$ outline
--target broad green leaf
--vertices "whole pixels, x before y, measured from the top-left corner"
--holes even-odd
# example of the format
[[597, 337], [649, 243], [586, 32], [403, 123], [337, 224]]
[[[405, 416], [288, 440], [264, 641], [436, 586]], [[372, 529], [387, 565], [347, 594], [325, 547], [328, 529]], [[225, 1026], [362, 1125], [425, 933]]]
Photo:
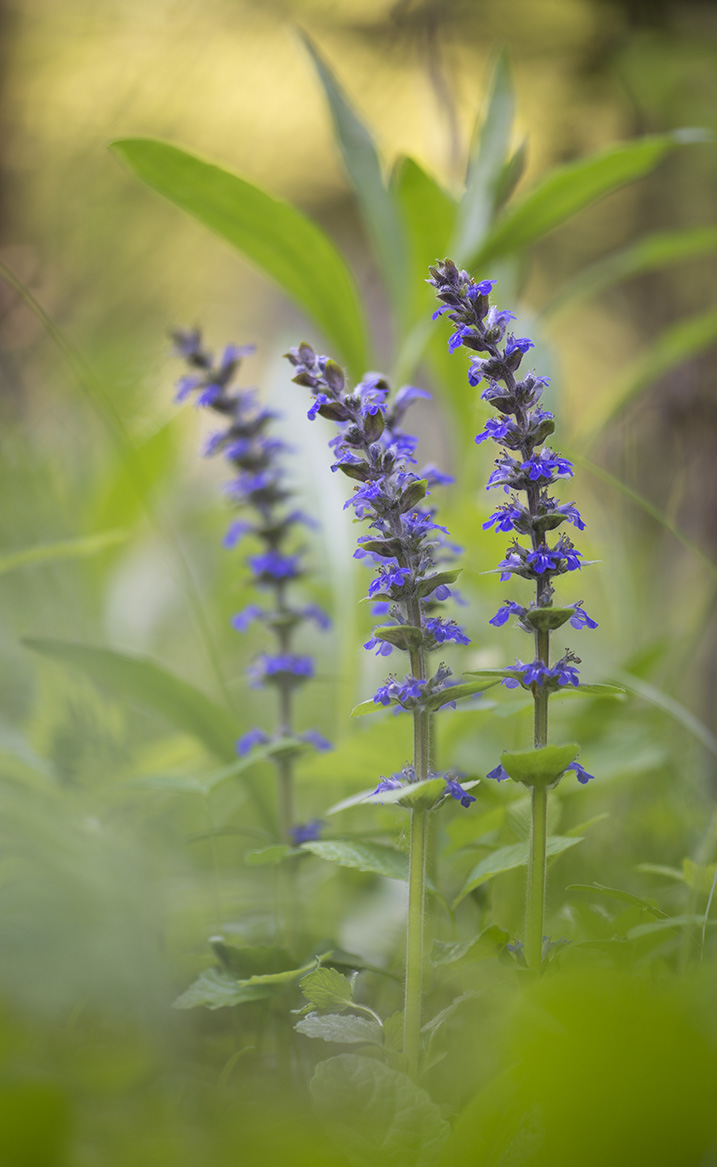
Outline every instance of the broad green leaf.
[[669, 919], [667, 914], [650, 902], [633, 894], [599, 884], [572, 884], [567, 886], [566, 890], [578, 890], [593, 893], [597, 893], [608, 898], [616, 899], [623, 902], [640, 908], [649, 912], [654, 916], [660, 919]]
[[373, 701], [373, 698], [360, 703], [352, 709], [350, 717], [359, 717], [386, 709], [397, 704], [396, 700], [391, 700], [388, 706]]
[[292, 968], [294, 961], [286, 949], [266, 945], [239, 947], [227, 943], [221, 935], [210, 938], [212, 950], [230, 975], [240, 980], [249, 978], [257, 974], [282, 972]]
[[403, 289], [403, 295], [409, 308], [409, 319], [417, 322], [401, 348], [396, 376], [399, 381], [409, 377], [420, 359], [433, 327], [431, 317], [434, 306], [433, 289], [425, 284], [429, 265], [448, 253], [457, 212], [457, 203], [412, 157], [398, 156], [391, 175], [390, 187], [401, 213], [409, 255], [409, 273]]
[[324, 813], [329, 814], [333, 814], [361, 805], [365, 805], [368, 798], [375, 791], [375, 786], [370, 789], [367, 789], [346, 798], [335, 804]]
[[406, 251], [402, 221], [393, 194], [386, 189], [375, 144], [368, 128], [360, 119], [326, 61], [306, 33], [301, 32], [302, 39], [310, 55], [324, 89], [332, 117], [335, 137], [339, 145], [346, 169], [354, 187], [359, 207], [398, 316], [405, 314], [406, 294]]
[[574, 742], [560, 745], [551, 745], [529, 750], [505, 752], [501, 755], [501, 762], [504, 768], [512, 779], [527, 786], [543, 788], [555, 782], [579, 753], [579, 745]]
[[577, 276], [562, 286], [558, 294], [543, 309], [541, 314], [544, 319], [567, 309], [572, 309], [588, 298], [625, 279], [648, 271], [659, 270], [691, 258], [706, 255], [717, 250], [717, 227], [703, 226], [673, 231], [655, 233], [613, 253], [581, 270]]
[[0, 575], [36, 563], [68, 558], [83, 558], [98, 554], [127, 538], [127, 532], [122, 530], [112, 530], [92, 535], [37, 545], [5, 553], [0, 556]]
[[658, 875], [677, 882], [685, 882], [684, 872], [679, 869], [664, 865], [645, 863], [637, 865], [636, 870], [646, 874]]
[[[474, 867], [452, 905], [453, 909], [471, 892], [495, 876], [527, 864], [529, 856], [529, 841], [519, 843], [500, 848], [482, 860]], [[580, 842], [582, 838], [562, 836], [549, 836], [547, 842], [547, 854], [548, 858], [558, 855]]]
[[277, 843], [265, 847], [247, 852], [244, 857], [244, 862], [249, 866], [279, 866], [288, 856], [301, 854], [299, 850], [288, 844]]
[[229, 759], [236, 756], [234, 746], [237, 730], [235, 719], [198, 689], [175, 676], [150, 659], [122, 653], [109, 649], [50, 639], [28, 638], [22, 641], [30, 650], [79, 670], [96, 683], [104, 686], [116, 696], [159, 715], [186, 733], [192, 734], [216, 755]]
[[239, 984], [237, 980], [225, 972], [215, 969], [209, 969], [202, 972], [195, 982], [172, 1003], [175, 1009], [189, 1009], [203, 1006], [211, 1010], [256, 1002], [272, 995], [272, 989], [259, 986], [250, 986]]
[[378, 1022], [370, 1018], [352, 1015], [332, 1014], [321, 1015], [312, 1013], [298, 1021], [295, 1027], [297, 1031], [309, 1037], [337, 1043], [383, 1045], [383, 1031]]
[[480, 268], [481, 277], [485, 277], [486, 265], [505, 255], [519, 252], [530, 246], [585, 207], [609, 193], [651, 172], [668, 152], [680, 145], [705, 139], [699, 131], [682, 130], [618, 144], [600, 152], [553, 169], [507, 211], [502, 216], [483, 244], [472, 255], [467, 265], [472, 269]]
[[321, 858], [342, 866], [395, 879], [408, 880], [408, 857], [406, 853], [385, 845], [345, 839], [312, 841], [302, 844], [302, 850], [307, 850]]
[[406, 1074], [388, 1067], [377, 1059], [347, 1053], [319, 1062], [310, 1086], [314, 1106], [341, 1153], [356, 1167], [432, 1167], [436, 1166], [450, 1130], [448, 1123], [442, 1118], [439, 1106]]
[[611, 423], [635, 400], [658, 379], [688, 359], [705, 351], [717, 344], [717, 310], [710, 308], [705, 312], [678, 323], [664, 330], [650, 345], [649, 350], [631, 366], [616, 384], [601, 391], [596, 408], [588, 412], [579, 427], [574, 440], [587, 449]]
[[273, 279], [317, 323], [358, 378], [369, 365], [367, 335], [363, 309], [352, 274], [333, 243], [316, 224], [295, 208], [231, 173], [167, 143], [150, 139], [126, 139], [114, 142], [111, 147], [143, 182], [190, 214], [237, 249]]
[[476, 253], [485, 236], [495, 213], [500, 195], [500, 184], [505, 172], [515, 111], [515, 101], [507, 53], [502, 49], [497, 58], [491, 82], [485, 119], [476, 123], [469, 155], [464, 195], [459, 206], [454, 238], [449, 251], [460, 265]]
[[333, 968], [317, 968], [308, 973], [301, 981], [301, 990], [303, 994], [310, 1003], [320, 1009], [338, 1009], [342, 1010], [353, 1004], [353, 989], [351, 980], [347, 977]]

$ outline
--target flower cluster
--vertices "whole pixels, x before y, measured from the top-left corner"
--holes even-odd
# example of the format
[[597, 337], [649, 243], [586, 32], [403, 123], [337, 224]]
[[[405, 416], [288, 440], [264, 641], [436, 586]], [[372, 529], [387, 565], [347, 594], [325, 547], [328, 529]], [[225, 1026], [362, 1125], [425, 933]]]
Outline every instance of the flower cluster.
[[[556, 428], [553, 415], [539, 404], [547, 379], [520, 369], [526, 353], [534, 346], [530, 339], [516, 336], [508, 330], [514, 314], [491, 305], [489, 298], [494, 280], [475, 281], [448, 259], [430, 268], [430, 280], [441, 303], [433, 318], [446, 314], [456, 327], [448, 342], [451, 351], [463, 346], [471, 353], [468, 379], [471, 385], [485, 384], [480, 396], [497, 411], [475, 440], [479, 444], [489, 439], [503, 447], [488, 480], [487, 489], [500, 488], [508, 498], [495, 509], [483, 528], [516, 534], [499, 564], [500, 579], [507, 582], [514, 574], [535, 584], [536, 599], [529, 607], [507, 600], [490, 622], [495, 626], [504, 625], [511, 615], [517, 616], [519, 626], [535, 637], [535, 660], [526, 664], [519, 659], [504, 682], [508, 687], [518, 687], [549, 693], [567, 685], [579, 685], [578, 658], [568, 650], [552, 667], [549, 660], [549, 633], [568, 622], [575, 629], [597, 625], [583, 610], [581, 601], [563, 609], [553, 607], [553, 581], [557, 576], [582, 569], [582, 556], [564, 530], [550, 541], [550, 534], [566, 523], [581, 531], [585, 526], [574, 503], [561, 504], [550, 492], [557, 480], [572, 477], [573, 469], [570, 461], [544, 444]], [[527, 546], [519, 542], [518, 535], [529, 541]]]
[[424, 502], [431, 485], [451, 480], [428, 466], [420, 474], [413, 471], [417, 439], [400, 428], [407, 409], [416, 399], [429, 397], [428, 393], [413, 386], [402, 387], [389, 402], [389, 384], [377, 373], [370, 373], [351, 391], [347, 390], [343, 370], [329, 358], [318, 356], [308, 344], [303, 344], [286, 355], [297, 371], [293, 381], [310, 388], [314, 399], [307, 415], [311, 421], [319, 414], [338, 423], [341, 431], [330, 443], [334, 457], [332, 471], [339, 470], [356, 482], [352, 496], [345, 505], [359, 518], [368, 521], [372, 534], [359, 538], [355, 557], [365, 560], [376, 569], [367, 596], [374, 601], [373, 615], [390, 617], [392, 623], [378, 626], [365, 647], [387, 657], [396, 647], [409, 652], [413, 671], [401, 684], [392, 676], [373, 698], [380, 705], [395, 701], [405, 709], [425, 705], [424, 693], [433, 695], [450, 685], [451, 672], [443, 663], [429, 679], [424, 668], [426, 654], [449, 641], [467, 645], [468, 639], [455, 620], [432, 614], [452, 595], [450, 586], [460, 572], [436, 570], [449, 547], [446, 529], [435, 522], [435, 511]]
[[231, 388], [243, 358], [254, 352], [254, 346], [227, 346], [217, 364], [203, 346], [200, 330], [173, 332], [175, 353], [186, 360], [190, 371], [178, 381], [176, 399], [179, 403], [195, 393], [197, 405], [208, 407], [222, 419], [223, 427], [209, 438], [204, 454], [225, 456], [234, 476], [225, 489], [233, 504], [244, 516], [231, 522], [224, 540], [225, 547], [234, 548], [245, 536], [253, 536], [261, 546], [261, 552], [249, 555], [247, 563], [254, 586], [270, 597], [269, 604], [252, 604], [233, 616], [231, 622], [236, 631], [243, 633], [256, 621], [271, 629], [277, 644], [276, 652], [264, 652], [249, 666], [248, 675], [253, 687], [273, 686], [278, 693], [279, 725], [273, 737], [260, 728], [251, 729], [237, 741], [237, 751], [244, 756], [257, 746], [274, 745], [281, 748], [283, 756], [291, 742], [301, 742], [323, 750], [332, 747], [316, 730], [295, 736], [292, 725], [290, 694], [314, 675], [312, 658], [292, 651], [294, 632], [306, 620], [326, 629], [330, 623], [327, 614], [314, 605], [297, 605], [289, 595], [291, 585], [305, 574], [301, 552], [290, 546], [298, 524], [315, 525], [309, 517], [290, 507], [291, 492], [286, 486], [282, 457], [287, 447], [270, 433], [270, 424], [277, 414], [259, 405], [255, 391]]
[[[418, 399], [430, 397], [426, 392], [408, 384], [391, 397], [388, 382], [378, 373], [369, 373], [352, 389], [348, 389], [342, 369], [331, 359], [318, 355], [305, 343], [285, 354], [296, 371], [293, 381], [311, 390], [313, 400], [307, 416], [312, 421], [318, 414], [337, 423], [340, 432], [329, 442], [333, 453], [332, 472], [340, 471], [355, 482], [353, 494], [344, 506], [369, 524], [370, 534], [360, 537], [355, 555], [376, 569], [367, 596], [374, 601], [373, 615], [391, 620], [376, 627], [365, 647], [387, 657], [395, 647], [409, 654], [411, 671], [401, 682], [393, 675], [376, 691], [374, 703], [411, 710], [415, 718], [427, 718], [429, 712], [450, 701], [451, 670], [441, 663], [431, 675], [428, 665], [429, 653], [449, 642], [466, 645], [469, 640], [454, 619], [444, 617], [440, 609], [460, 571], [455, 569], [441, 570], [442, 563], [455, 549], [447, 540], [448, 532], [435, 521], [435, 510], [425, 502], [432, 486], [453, 481], [431, 466], [415, 471], [417, 439], [402, 428], [407, 408]], [[428, 760], [421, 758], [423, 772], [417, 780], [424, 778]]]

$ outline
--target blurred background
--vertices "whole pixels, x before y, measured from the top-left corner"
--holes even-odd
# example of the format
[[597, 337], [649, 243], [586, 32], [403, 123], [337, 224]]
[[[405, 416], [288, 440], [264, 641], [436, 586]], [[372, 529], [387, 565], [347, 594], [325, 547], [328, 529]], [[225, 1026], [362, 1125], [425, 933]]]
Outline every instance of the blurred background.
[[[297, 29], [309, 32], [375, 135], [387, 173], [398, 155], [409, 154], [449, 193], [460, 194], [469, 144], [500, 46], [508, 51], [518, 103], [513, 145], [528, 144], [518, 196], [553, 167], [626, 139], [689, 126], [717, 133], [717, 5], [711, 0], [345, 0], [336, 3], [233, 0], [0, 0], [2, 160], [0, 164], [0, 342], [2, 482], [0, 593], [0, 746], [3, 770], [0, 972], [8, 1066], [0, 1104], [12, 1116], [7, 1163], [183, 1163], [233, 1146], [232, 1104], [205, 1093], [245, 1043], [235, 1014], [172, 1014], [167, 1005], [209, 961], [207, 936], [227, 928], [256, 941], [274, 905], [240, 858], [254, 824], [246, 786], [225, 784], [210, 798], [190, 785], [219, 764], [179, 723], [126, 686], [27, 648], [24, 638], [51, 638], [148, 656], [231, 710], [239, 732], [264, 718], [262, 699], [246, 692], [243, 669], [262, 637], [241, 641], [229, 628], [229, 615], [252, 599], [221, 542], [227, 518], [221, 468], [198, 457], [207, 423], [191, 408], [172, 404], [179, 363], [170, 354], [168, 328], [201, 324], [211, 345], [257, 343], [241, 377], [280, 410], [297, 454], [293, 480], [322, 525], [309, 550], [317, 573], [305, 590], [334, 611], [335, 631], [314, 646], [320, 675], [300, 714], [338, 744], [336, 754], [302, 763], [301, 816], [308, 818], [407, 760], [404, 723], [350, 724], [350, 707], [370, 694], [386, 668], [360, 648], [370, 619], [356, 604], [367, 581], [351, 558], [354, 534], [341, 509], [348, 489], [327, 472], [328, 427], [306, 425], [304, 392], [291, 385], [281, 354], [304, 337], [323, 350], [323, 339], [265, 277], [197, 223], [141, 185], [107, 147], [119, 137], [159, 137], [205, 157], [295, 204], [322, 225], [348, 258], [364, 297], [379, 366], [392, 373], [394, 341], [382, 286], [332, 134], [325, 99]], [[631, 698], [556, 713], [556, 733], [582, 735], [584, 765], [599, 778], [587, 791], [560, 788], [560, 830], [606, 815], [583, 846], [561, 859], [560, 884], [596, 878], [661, 899], [672, 912], [704, 906], [717, 851], [715, 705], [717, 701], [717, 462], [715, 145], [707, 141], [673, 150], [652, 173], [584, 210], [521, 256], [506, 282], [559, 414], [556, 447], [577, 460], [571, 491], [590, 526], [578, 543], [597, 564], [578, 581], [599, 630], [580, 644], [586, 679], [630, 682]], [[467, 551], [462, 587], [472, 651], [457, 668], [500, 665], [525, 652], [520, 633], [485, 629], [505, 590], [489, 575], [504, 545], [479, 529], [490, 505], [482, 489], [492, 457], [462, 427], [469, 390], [460, 353], [451, 384], [427, 364], [414, 375], [435, 397], [415, 412], [425, 458], [460, 476], [441, 502], [443, 518]], [[343, 920], [343, 943], [380, 961], [391, 959], [401, 934], [402, 901], [388, 881], [337, 883], [323, 870], [306, 885], [318, 935], [325, 919]], [[445, 714], [440, 751], [470, 774], [484, 773], [503, 747], [528, 743], [529, 713], [504, 701], [503, 715], [479, 727], [474, 713]], [[653, 233], [695, 230], [692, 252], [579, 298], [555, 299], [581, 271]], [[521, 927], [521, 881], [508, 874], [496, 882], [492, 909], [512, 932]], [[555, 897], [555, 935], [613, 926], [582, 906], [561, 908]], [[525, 808], [518, 801], [495, 837], [505, 843], [526, 830]], [[41, 1106], [48, 1139], [23, 1152], [27, 1123]], [[454, 853], [469, 845], [469, 830], [456, 815], [447, 828]], [[45, 555], [31, 550], [82, 538], [83, 553]], [[174, 1127], [177, 1101], [195, 1101], [181, 1136]], [[634, 387], [614, 419], [609, 405], [622, 383]], [[497, 813], [501, 798], [491, 790], [477, 809]], [[256, 780], [270, 788], [271, 770], [259, 766]], [[688, 960], [679, 944], [664, 960]]]

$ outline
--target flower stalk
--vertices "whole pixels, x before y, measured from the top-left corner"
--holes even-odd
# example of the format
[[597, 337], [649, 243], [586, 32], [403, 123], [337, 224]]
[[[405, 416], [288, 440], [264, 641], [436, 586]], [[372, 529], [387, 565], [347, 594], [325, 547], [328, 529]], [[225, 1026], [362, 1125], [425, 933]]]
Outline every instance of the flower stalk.
[[[375, 617], [388, 617], [392, 622], [378, 626], [365, 646], [386, 657], [396, 648], [408, 653], [411, 672], [402, 682], [392, 674], [374, 695], [374, 703], [413, 713], [413, 762], [399, 774], [381, 778], [374, 794], [405, 789], [401, 802], [411, 813], [404, 1025], [404, 1052], [408, 1072], [417, 1077], [420, 1069], [420, 1042], [425, 916], [425, 879], [429, 810], [451, 796], [467, 807], [474, 800], [452, 776], [431, 773], [431, 713], [442, 705], [450, 702], [451, 672], [442, 662], [432, 675], [428, 666], [429, 654], [446, 641], [465, 645], [469, 641], [456, 622], [434, 614], [451, 594], [449, 586], [459, 574], [456, 570], [436, 571], [447, 531], [434, 521], [434, 511], [424, 503], [431, 486], [450, 480], [430, 466], [420, 474], [413, 472], [417, 439], [401, 430], [402, 417], [413, 401], [429, 395], [413, 386], [404, 386], [389, 400], [389, 385], [379, 374], [369, 374], [352, 390], [347, 389], [342, 369], [304, 343], [286, 354], [296, 371], [294, 381], [310, 389], [314, 398], [307, 417], [323, 416], [340, 425], [339, 435], [330, 442], [335, 458], [332, 471], [340, 471], [355, 482], [354, 493], [344, 506], [353, 508], [357, 518], [368, 520], [371, 534], [360, 538], [355, 555], [377, 569], [368, 591]], [[428, 794], [424, 785], [435, 776], [443, 778], [444, 787]]]
[[300, 626], [311, 620], [323, 630], [331, 625], [328, 617], [318, 606], [297, 604], [291, 591], [305, 574], [301, 550], [294, 549], [296, 525], [316, 526], [312, 519], [290, 507], [291, 493], [286, 484], [283, 457], [287, 447], [269, 432], [276, 413], [258, 405], [254, 391], [232, 388], [242, 358], [254, 352], [254, 346], [228, 346], [217, 363], [203, 345], [199, 330], [174, 332], [175, 354], [184, 358], [190, 369], [178, 382], [176, 399], [179, 403], [196, 393], [196, 404], [220, 416], [225, 426], [210, 437], [204, 454], [225, 456], [235, 475], [226, 488], [234, 507], [244, 516], [231, 522], [223, 542], [226, 549], [233, 549], [248, 535], [260, 543], [260, 552], [248, 555], [247, 563], [254, 587], [271, 598], [267, 605], [251, 604], [231, 618], [234, 630], [243, 634], [255, 623], [263, 624], [274, 637], [275, 651], [259, 653], [247, 670], [252, 688], [273, 688], [276, 695], [276, 726], [272, 735], [259, 726], [246, 731], [235, 744], [241, 757], [263, 748], [273, 762], [277, 778], [277, 836], [287, 844], [316, 837], [321, 824], [296, 824], [294, 802], [295, 761], [306, 748], [331, 749], [330, 743], [316, 731], [295, 732], [293, 708], [296, 691], [314, 676], [313, 658], [295, 651], [294, 640]]
[[531, 790], [531, 825], [527, 881], [526, 963], [535, 973], [542, 969], [546, 878], [548, 790], [571, 768], [583, 784], [591, 777], [575, 759], [577, 746], [570, 761], [564, 751], [550, 756], [548, 744], [548, 706], [550, 694], [566, 685], [579, 685], [578, 658], [569, 649], [552, 667], [550, 663], [550, 633], [568, 622], [574, 628], [598, 626], [582, 609], [582, 600], [566, 608], [553, 607], [553, 578], [581, 568], [581, 554], [563, 532], [551, 546], [548, 535], [566, 522], [584, 530], [583, 520], [573, 503], [561, 504], [548, 492], [558, 479], [573, 476], [572, 463], [543, 444], [556, 428], [553, 415], [538, 404], [548, 379], [518, 372], [525, 355], [534, 345], [528, 338], [518, 338], [507, 329], [514, 315], [489, 304], [494, 280], [475, 281], [448, 259], [430, 268], [430, 282], [442, 304], [433, 317], [447, 314], [456, 327], [448, 342], [451, 351], [464, 346], [472, 353], [468, 379], [471, 386], [487, 383], [480, 396], [499, 412], [475, 439], [478, 444], [490, 439], [503, 447], [486, 488], [501, 488], [509, 497], [482, 526], [529, 538], [527, 547], [514, 538], [498, 568], [504, 582], [517, 575], [534, 583], [536, 599], [527, 607], [508, 599], [489, 623], [502, 627], [512, 614], [534, 641], [534, 660], [528, 664], [518, 660], [503, 683], [531, 691], [534, 703], [534, 758], [513, 763], [510, 755], [487, 775], [500, 781], [514, 776]]

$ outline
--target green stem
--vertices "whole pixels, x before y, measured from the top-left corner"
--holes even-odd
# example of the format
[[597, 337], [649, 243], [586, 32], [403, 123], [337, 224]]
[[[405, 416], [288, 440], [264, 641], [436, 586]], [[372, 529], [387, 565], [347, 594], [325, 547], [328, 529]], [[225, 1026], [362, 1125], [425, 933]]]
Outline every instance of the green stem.
[[427, 822], [428, 810], [414, 807], [411, 811], [411, 824], [409, 874], [409, 894], [404, 1025], [404, 1054], [406, 1058], [408, 1072], [412, 1077], [417, 1078], [419, 1066], [424, 937], [424, 908]]
[[[404, 1053], [409, 1074], [415, 1078], [419, 1069], [424, 947], [425, 943], [424, 922], [425, 883], [428, 827], [428, 810], [421, 808], [411, 808], [409, 871], [409, 892], [404, 1019]], [[424, 781], [429, 773], [431, 717], [426, 711], [415, 710], [413, 715], [414, 733], [414, 766], [417, 782]], [[421, 647], [410, 653], [412, 676], [423, 679], [427, 675], [425, 653]], [[418, 600], [409, 605], [409, 616], [417, 627], [421, 625], [421, 615]]]
[[543, 931], [546, 875], [547, 807], [547, 789], [534, 787], [531, 792], [531, 825], [527, 896], [526, 944], [526, 959], [528, 967], [535, 972], [540, 972], [542, 961]]
[[[527, 890], [526, 931], [526, 959], [528, 967], [535, 972], [541, 972], [542, 962], [547, 856], [547, 788], [533, 787], [531, 791], [531, 822]], [[534, 685], [534, 745], [536, 749], [546, 745], [548, 733], [548, 695], [544, 686]], [[536, 659], [543, 661], [545, 665], [549, 665], [549, 631], [536, 632]]]

